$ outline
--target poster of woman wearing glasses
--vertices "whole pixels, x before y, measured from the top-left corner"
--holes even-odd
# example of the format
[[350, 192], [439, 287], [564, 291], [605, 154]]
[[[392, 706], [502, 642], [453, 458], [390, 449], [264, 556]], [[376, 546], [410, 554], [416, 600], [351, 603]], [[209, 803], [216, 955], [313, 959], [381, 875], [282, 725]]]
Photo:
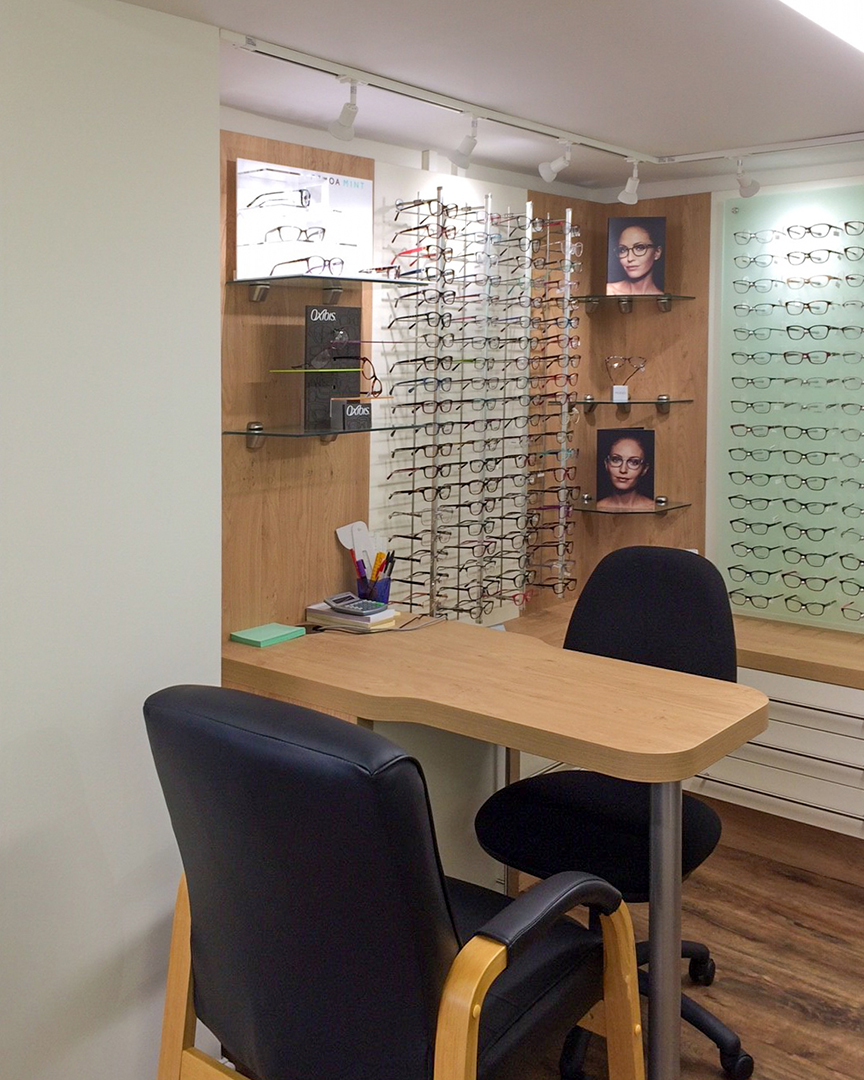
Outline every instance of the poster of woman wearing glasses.
[[609, 218], [608, 227], [607, 273], [606, 295], [659, 295], [664, 293], [665, 269], [666, 217], [636, 217], [620, 218]]
[[654, 510], [654, 431], [639, 428], [598, 429], [597, 434], [597, 510], [623, 512], [642, 512]]

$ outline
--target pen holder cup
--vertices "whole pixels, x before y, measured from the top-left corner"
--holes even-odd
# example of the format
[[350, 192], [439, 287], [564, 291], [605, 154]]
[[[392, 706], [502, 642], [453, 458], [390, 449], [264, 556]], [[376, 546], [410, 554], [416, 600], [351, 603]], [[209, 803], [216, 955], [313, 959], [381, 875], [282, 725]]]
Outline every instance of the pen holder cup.
[[357, 594], [359, 598], [372, 600], [384, 603], [389, 603], [390, 585], [390, 577], [383, 577], [374, 582], [357, 579]]

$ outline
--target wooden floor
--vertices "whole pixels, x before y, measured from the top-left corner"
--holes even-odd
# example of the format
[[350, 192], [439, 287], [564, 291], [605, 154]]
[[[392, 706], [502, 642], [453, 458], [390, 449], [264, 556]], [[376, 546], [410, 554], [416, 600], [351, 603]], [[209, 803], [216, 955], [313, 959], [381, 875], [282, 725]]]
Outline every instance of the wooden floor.
[[[717, 962], [717, 979], [711, 987], [692, 987], [682, 962], [682, 988], [739, 1033], [743, 1047], [755, 1060], [754, 1080], [862, 1080], [864, 1076], [864, 841], [717, 804], [724, 818], [724, 844], [683, 884], [683, 936], [708, 943]], [[682, 1080], [719, 1080], [723, 1077], [715, 1047], [685, 1024], [682, 1028]], [[557, 1056], [551, 1051], [548, 1057], [523, 1063], [522, 1080], [553, 1080], [558, 1077]], [[607, 1080], [602, 1041], [595, 1039], [585, 1066], [593, 1080]], [[632, 909], [638, 937], [645, 934], [646, 913], [641, 906]], [[818, 862], [818, 872], [799, 867]]]

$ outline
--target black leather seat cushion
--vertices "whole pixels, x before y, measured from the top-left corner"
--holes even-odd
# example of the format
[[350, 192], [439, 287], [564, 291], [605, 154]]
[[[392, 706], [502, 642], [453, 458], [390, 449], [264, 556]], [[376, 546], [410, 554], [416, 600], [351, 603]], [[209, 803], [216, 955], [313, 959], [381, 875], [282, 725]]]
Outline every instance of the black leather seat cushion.
[[[649, 786], [585, 771], [567, 770], [521, 780], [499, 790], [481, 807], [474, 824], [480, 844], [494, 858], [541, 879], [563, 870], [579, 869], [605, 878], [620, 891], [628, 903], [647, 902], [649, 895]], [[709, 856], [721, 837], [721, 821], [713, 809], [685, 792], [682, 810], [682, 875], [687, 876]]]
[[[531, 1031], [534, 1038], [545, 1038], [544, 1024], [568, 1030], [602, 995], [603, 955], [601, 933], [587, 930], [570, 918], [561, 918], [527, 953], [517, 957], [492, 985], [483, 1006], [479, 1036], [478, 1075], [487, 1077]], [[460, 940], [464, 943], [486, 922], [509, 904], [508, 897], [457, 879], [447, 879], [452, 913]]]

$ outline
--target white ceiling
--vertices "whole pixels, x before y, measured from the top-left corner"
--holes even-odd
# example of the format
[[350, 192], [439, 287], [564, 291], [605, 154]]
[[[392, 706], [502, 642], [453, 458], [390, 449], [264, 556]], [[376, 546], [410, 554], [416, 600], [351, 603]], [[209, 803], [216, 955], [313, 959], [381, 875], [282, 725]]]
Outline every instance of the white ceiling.
[[[473, 103], [652, 156], [715, 153], [864, 131], [864, 56], [776, 0], [546, 0], [532, 4], [510, 0], [360, 0], [323, 0], [302, 4], [263, 0], [146, 0], [141, 6], [204, 22]], [[322, 130], [336, 117], [348, 91], [336, 78], [223, 44], [221, 103], [261, 115]], [[362, 85], [358, 90], [357, 136], [408, 147], [445, 151], [455, 146], [470, 127], [467, 117]], [[481, 121], [475, 162], [524, 174], [540, 187], [536, 164], [561, 152], [552, 139]], [[749, 156], [744, 167], [765, 182], [771, 169], [864, 160], [864, 142]], [[630, 167], [620, 158], [579, 147], [558, 181], [591, 189], [623, 184]], [[735, 161], [716, 161], [639, 166], [643, 180], [679, 180], [735, 173]]]

